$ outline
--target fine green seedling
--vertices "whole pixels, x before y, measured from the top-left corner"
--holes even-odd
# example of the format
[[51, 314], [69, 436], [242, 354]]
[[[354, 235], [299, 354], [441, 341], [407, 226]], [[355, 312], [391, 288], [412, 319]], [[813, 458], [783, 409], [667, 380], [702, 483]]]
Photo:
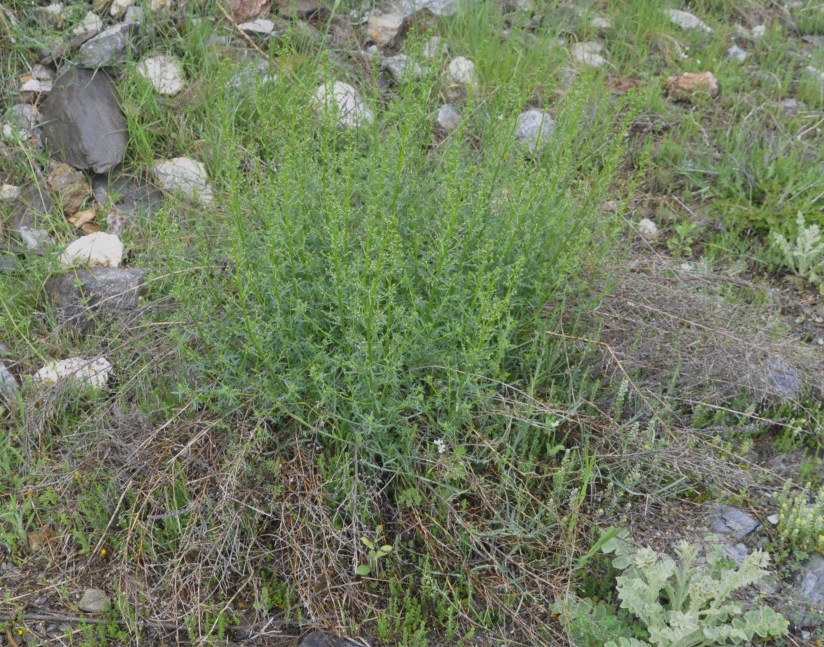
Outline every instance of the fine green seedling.
[[[387, 544], [379, 545], [372, 541], [366, 537], [361, 537], [361, 541], [367, 549], [366, 557], [368, 562], [359, 565], [356, 569], [357, 574], [365, 577], [374, 574], [380, 573], [381, 560], [393, 552], [393, 546]], [[377, 526], [376, 537], [382, 533], [382, 526]]]

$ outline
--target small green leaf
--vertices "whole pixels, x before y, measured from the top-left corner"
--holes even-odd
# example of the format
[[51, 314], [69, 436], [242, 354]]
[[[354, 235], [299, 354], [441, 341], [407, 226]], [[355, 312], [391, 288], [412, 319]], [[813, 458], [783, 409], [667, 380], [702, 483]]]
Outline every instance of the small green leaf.
[[366, 576], [370, 575], [371, 571], [371, 567], [367, 564], [360, 564], [356, 569], [356, 573], [361, 576]]
[[375, 550], [375, 545], [368, 539], [365, 537], [361, 537], [361, 541], [365, 546], [371, 550]]

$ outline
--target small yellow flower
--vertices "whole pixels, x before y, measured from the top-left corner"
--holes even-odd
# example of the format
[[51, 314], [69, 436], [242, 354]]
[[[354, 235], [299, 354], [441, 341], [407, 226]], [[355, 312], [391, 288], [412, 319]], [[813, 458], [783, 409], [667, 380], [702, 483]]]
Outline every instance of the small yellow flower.
[[102, 548], [99, 553], [101, 558], [105, 558], [106, 557], [108, 553], [106, 548]]

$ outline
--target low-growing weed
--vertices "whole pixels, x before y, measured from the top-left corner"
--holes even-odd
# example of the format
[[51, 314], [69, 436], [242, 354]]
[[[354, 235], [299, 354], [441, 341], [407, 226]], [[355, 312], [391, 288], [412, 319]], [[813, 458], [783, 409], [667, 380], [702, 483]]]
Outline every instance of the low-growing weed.
[[801, 493], [792, 494], [789, 486], [785, 486], [778, 499], [779, 506], [777, 531], [779, 543], [784, 553], [791, 551], [794, 558], [798, 557], [797, 550], [808, 553], [815, 551], [824, 554], [824, 486], [815, 491], [811, 492], [809, 486], [805, 487]]
[[640, 647], [646, 645], [669, 647], [676, 645], [685, 647], [744, 643], [755, 637], [782, 636], [787, 632], [788, 622], [778, 613], [766, 606], [746, 611], [730, 596], [736, 591], [757, 582], [767, 575], [768, 555], [757, 551], [748, 555], [740, 567], [730, 566], [719, 543], [711, 541], [706, 551], [706, 563], [699, 560], [700, 546], [683, 541], [676, 548], [677, 562], [667, 555], [634, 544], [625, 530], [604, 545], [603, 552], [616, 555], [612, 565], [624, 573], [615, 580], [622, 607], [639, 619], [649, 634], [646, 640], [622, 637], [606, 642], [604, 647]]
[[781, 253], [785, 265], [796, 275], [806, 280], [821, 290], [824, 290], [824, 241], [818, 224], [807, 224], [803, 214], [799, 212], [796, 219], [797, 233], [795, 240], [789, 240], [777, 232], [773, 232], [772, 238], [775, 245]]

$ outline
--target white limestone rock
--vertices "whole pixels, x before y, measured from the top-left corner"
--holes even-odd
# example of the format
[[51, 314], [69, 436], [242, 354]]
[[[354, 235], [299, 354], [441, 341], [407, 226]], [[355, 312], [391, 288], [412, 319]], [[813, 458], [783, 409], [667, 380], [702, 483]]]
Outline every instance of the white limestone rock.
[[79, 39], [86, 39], [96, 35], [103, 29], [103, 21], [98, 15], [92, 12], [88, 12], [74, 29], [72, 34]]
[[550, 140], [556, 126], [555, 122], [549, 113], [536, 109], [528, 109], [518, 116], [515, 132], [515, 136], [520, 143], [526, 146], [531, 154], [535, 152], [542, 144]]
[[54, 384], [67, 380], [71, 380], [82, 386], [87, 386], [97, 390], [105, 387], [110, 377], [112, 369], [111, 363], [102, 357], [92, 360], [81, 358], [71, 358], [49, 363], [42, 367], [34, 376], [35, 381], [45, 385]]
[[265, 36], [274, 32], [275, 28], [275, 24], [273, 21], [263, 18], [259, 18], [254, 20], [240, 24], [238, 28], [247, 34]]
[[708, 33], [713, 33], [713, 30], [700, 19], [692, 13], [675, 9], [664, 9], [664, 13], [669, 17], [671, 22], [682, 29], [687, 30], [699, 30]]
[[638, 222], [638, 231], [642, 238], [651, 242], [657, 240], [659, 236], [659, 231], [657, 225], [653, 221], [648, 218], [645, 218]]
[[469, 59], [461, 56], [458, 56], [451, 61], [446, 71], [446, 80], [450, 83], [458, 84], [466, 86], [473, 86], [476, 80], [475, 71], [475, 63]]
[[372, 123], [374, 118], [372, 111], [366, 106], [355, 88], [348, 84], [341, 82], [336, 82], [332, 84], [324, 84], [318, 87], [311, 100], [313, 109], [322, 114], [328, 110], [335, 114], [340, 125], [347, 128], [356, 128]]
[[152, 172], [157, 182], [161, 188], [171, 192], [179, 192], [191, 201], [198, 201], [204, 204], [209, 204], [213, 199], [213, 192], [208, 182], [208, 178], [204, 164], [186, 157], [180, 157], [167, 160], [159, 161], [153, 167]]
[[110, 15], [114, 18], [118, 19], [125, 15], [128, 8], [133, 4], [133, 0], [112, 0], [109, 10]]
[[400, 13], [387, 13], [389, 14], [375, 15], [370, 16], [367, 25], [367, 38], [376, 44], [379, 48], [388, 48], [395, 47], [403, 36], [406, 24], [406, 16]]
[[182, 90], [185, 84], [185, 75], [181, 62], [176, 58], [165, 55], [157, 55], [145, 59], [139, 63], [136, 68], [137, 73], [150, 81], [157, 92], [166, 96], [174, 96]]
[[17, 186], [3, 183], [0, 187], [0, 200], [9, 200], [14, 199], [20, 196], [22, 192], [21, 188]]
[[123, 244], [118, 236], [104, 232], [96, 232], [77, 239], [67, 246], [60, 258], [61, 264], [65, 267], [83, 267], [87, 268], [102, 267], [118, 267], [122, 261], [124, 249]]
[[570, 48], [570, 52], [573, 59], [579, 65], [590, 67], [601, 67], [607, 63], [606, 58], [601, 53], [604, 49], [602, 44], [593, 41], [576, 43], [572, 44]]

